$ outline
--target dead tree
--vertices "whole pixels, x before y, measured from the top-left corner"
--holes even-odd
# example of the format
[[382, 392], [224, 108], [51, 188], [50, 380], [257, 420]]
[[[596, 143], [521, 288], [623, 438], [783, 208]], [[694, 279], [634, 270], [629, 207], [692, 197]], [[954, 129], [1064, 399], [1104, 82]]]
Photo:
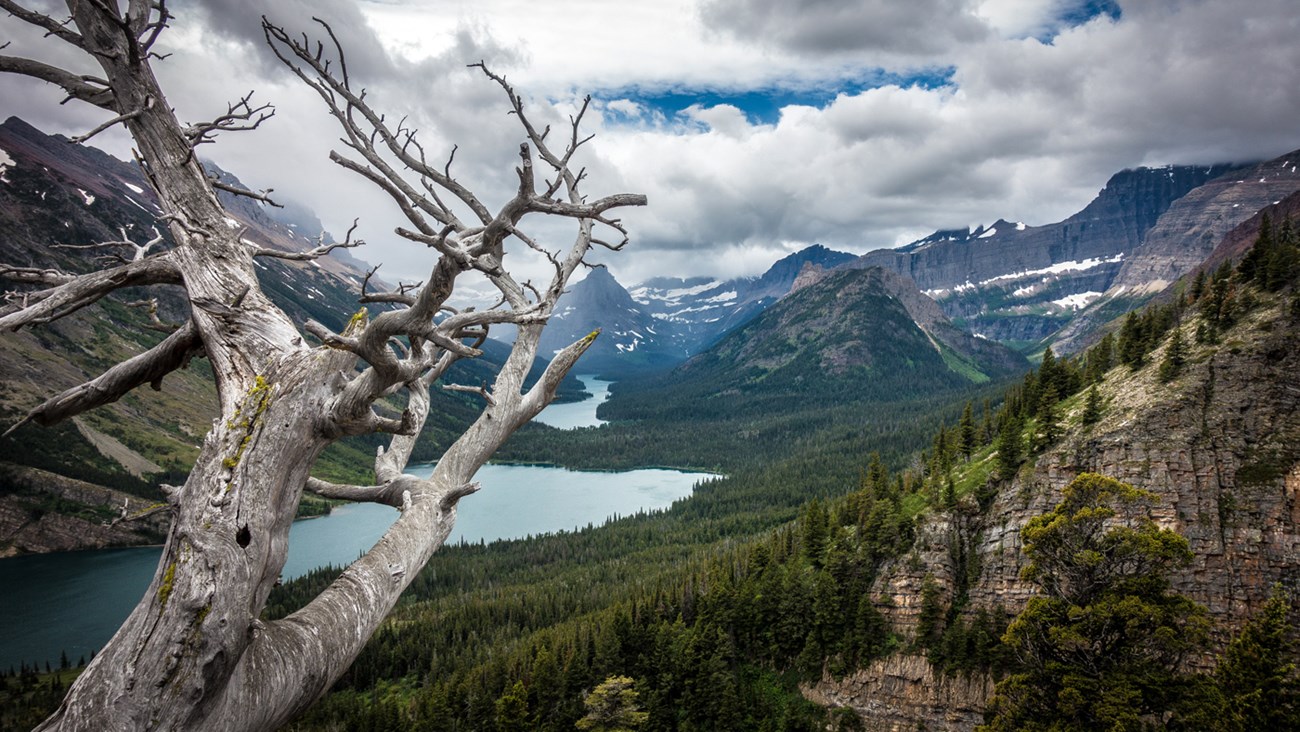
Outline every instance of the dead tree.
[[[120, 630], [95, 658], [42, 729], [272, 729], [306, 709], [346, 670], [402, 592], [452, 530], [458, 500], [478, 489], [472, 477], [503, 441], [550, 402], [560, 381], [595, 337], [594, 333], [557, 353], [534, 387], [523, 388], [543, 329], [570, 277], [593, 246], [621, 247], [627, 236], [611, 210], [645, 204], [644, 196], [624, 194], [589, 201], [578, 191], [584, 176], [570, 165], [582, 143], [579, 112], [557, 145], [528, 121], [521, 99], [505, 80], [478, 64], [488, 83], [499, 85], [522, 128], [517, 191], [494, 209], [452, 176], [450, 164], [432, 165], [409, 128], [389, 125], [352, 84], [342, 50], [323, 22], [319, 42], [263, 22], [268, 41], [286, 66], [318, 92], [342, 129], [346, 150], [330, 154], [336, 163], [365, 177], [390, 195], [407, 221], [398, 234], [431, 249], [434, 261], [425, 285], [363, 298], [392, 307], [370, 319], [363, 307], [341, 334], [308, 322], [309, 340], [264, 294], [255, 276], [254, 257], [279, 255], [241, 242], [193, 151], [216, 131], [255, 127], [268, 113], [243, 101], [212, 123], [186, 126], [177, 121], [151, 70], [152, 47], [171, 17], [164, 0], [68, 0], [71, 17], [65, 22], [2, 0], [0, 8], [95, 59], [104, 75], [81, 75], [32, 59], [0, 55], [0, 69], [57, 84], [73, 99], [96, 105], [114, 116], [99, 129], [122, 123], [136, 141], [140, 163], [157, 194], [176, 245], [89, 275], [8, 267], [11, 278], [42, 287], [0, 309], [0, 328], [12, 330], [61, 318], [124, 287], [155, 285], [183, 288], [192, 309], [186, 322], [159, 345], [36, 407], [25, 420], [47, 425], [118, 398], [144, 383], [156, 384], [195, 354], [210, 360], [221, 407], [185, 485], [167, 491], [174, 518], [152, 585]], [[399, 507], [402, 514], [379, 542], [306, 607], [281, 621], [258, 620], [285, 560], [288, 534], [302, 491]], [[485, 409], [445, 453], [427, 481], [402, 473], [429, 408], [429, 390], [457, 359], [476, 357], [490, 327], [516, 325], [519, 335], [493, 384], [475, 388]], [[375, 485], [338, 485], [312, 479], [308, 472], [324, 448], [342, 437], [378, 432], [394, 435], [375, 461]], [[459, 276], [480, 272], [500, 291], [500, 306], [458, 312], [446, 306]], [[517, 282], [504, 263], [508, 243], [542, 252], [554, 269], [544, 289]], [[572, 218], [577, 233], [572, 243], [548, 249], [518, 228], [529, 213]], [[404, 391], [408, 397], [401, 419], [380, 416], [373, 403]], [[617, 243], [596, 238], [601, 228], [614, 231]]]

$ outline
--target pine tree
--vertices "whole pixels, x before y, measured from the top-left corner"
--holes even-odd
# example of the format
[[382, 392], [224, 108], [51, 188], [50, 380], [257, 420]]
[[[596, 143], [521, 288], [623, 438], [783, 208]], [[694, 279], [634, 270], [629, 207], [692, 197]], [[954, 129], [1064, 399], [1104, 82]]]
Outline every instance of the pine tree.
[[1261, 217], [1259, 233], [1254, 244], [1242, 258], [1237, 267], [1237, 273], [1242, 281], [1249, 282], [1267, 278], [1260, 276], [1267, 263], [1273, 247], [1273, 241], [1271, 220], [1269, 215], [1266, 211]]
[[814, 498], [807, 506], [801, 524], [803, 547], [805, 555], [814, 566], [820, 567], [825, 553], [829, 531], [829, 518], [824, 506], [818, 499]]
[[1060, 433], [1059, 419], [1056, 407], [1056, 400], [1052, 392], [1046, 390], [1040, 397], [1039, 403], [1035, 415], [1036, 430], [1034, 436], [1034, 445], [1036, 452], [1047, 448], [1056, 441]]
[[976, 443], [976, 429], [973, 416], [973, 407], [971, 402], [967, 401], [963, 410], [958, 429], [958, 449], [965, 460], [970, 460]]
[[1297, 252], [1297, 244], [1295, 234], [1289, 219], [1286, 219], [1278, 230], [1277, 239], [1267, 257], [1262, 278], [1264, 287], [1275, 292], [1283, 288], [1295, 278], [1300, 253]]
[[1038, 373], [1038, 379], [1041, 399], [1044, 394], [1050, 394], [1053, 401], [1063, 395], [1062, 384], [1062, 375], [1060, 366], [1050, 345], [1044, 351]]
[[1142, 366], [1146, 352], [1142, 318], [1134, 311], [1130, 311], [1126, 317], [1120, 331], [1118, 346], [1120, 362], [1135, 370]]
[[1020, 670], [1000, 681], [986, 711], [985, 732], [1032, 729], [1043, 730], [1144, 729], [1143, 719], [1158, 718], [1180, 706], [1190, 678], [1178, 668], [1181, 658], [1202, 649], [1210, 627], [1205, 609], [1169, 590], [1168, 574], [1193, 559], [1187, 540], [1136, 512], [1137, 517], [1121, 516], [1120, 507], [1151, 499], [1149, 494], [1104, 476], [1084, 473], [1066, 487], [1062, 502], [1050, 513], [1031, 519], [1022, 531], [1024, 550], [1030, 561], [1021, 575], [1041, 588], [1007, 630], [1003, 640], [1022, 662]]
[[532, 729], [542, 730], [552, 728], [557, 722], [557, 712], [563, 693], [563, 687], [559, 669], [553, 656], [547, 647], [542, 646], [537, 651], [532, 664], [531, 679], [528, 689], [528, 707], [532, 714]]
[[1099, 382], [1113, 365], [1115, 346], [1115, 340], [1112, 333], [1107, 333], [1088, 353], [1088, 362], [1089, 382], [1094, 383]]
[[1198, 301], [1205, 294], [1206, 277], [1204, 269], [1198, 269], [1195, 277], [1192, 283], [1189, 294], [1192, 302]]
[[497, 732], [525, 732], [531, 728], [528, 723], [527, 691], [522, 681], [518, 680], [495, 701], [495, 719]]
[[631, 732], [644, 725], [650, 715], [637, 709], [638, 693], [634, 688], [635, 680], [626, 676], [612, 676], [606, 679], [584, 698], [587, 714], [575, 724], [577, 729], [595, 732]]
[[1091, 426], [1100, 421], [1102, 404], [1100, 396], [1095, 384], [1089, 387], [1086, 397], [1084, 408], [1082, 415], [1082, 423], [1086, 426]]
[[1181, 372], [1186, 360], [1186, 354], [1180, 328], [1175, 327], [1158, 370], [1158, 377], [1161, 383], [1167, 383], [1177, 377]]
[[998, 456], [998, 475], [1003, 480], [1008, 480], [1016, 474], [1023, 459], [1024, 446], [1021, 433], [1022, 427], [1021, 419], [1008, 410], [1004, 412], [996, 444], [996, 448]]
[[1215, 673], [1215, 679], [1224, 700], [1229, 730], [1267, 730], [1300, 729], [1300, 679], [1297, 675], [1296, 656], [1290, 637], [1293, 629], [1288, 617], [1289, 603], [1287, 594], [1281, 585], [1275, 585], [1271, 597], [1261, 610], [1241, 631], [1225, 650]]
[[916, 647], [929, 649], [937, 646], [941, 636], [941, 624], [945, 609], [942, 602], [942, 588], [932, 574], [926, 574], [922, 584], [920, 612], [918, 616], [915, 643]]

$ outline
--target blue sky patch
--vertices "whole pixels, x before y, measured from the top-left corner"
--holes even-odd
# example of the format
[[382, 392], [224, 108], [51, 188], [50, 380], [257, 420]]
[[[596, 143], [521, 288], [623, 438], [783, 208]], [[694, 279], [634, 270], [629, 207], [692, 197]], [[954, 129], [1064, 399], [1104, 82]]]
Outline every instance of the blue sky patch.
[[623, 99], [628, 99], [670, 120], [694, 104], [706, 108], [724, 104], [733, 106], [743, 111], [751, 124], [775, 124], [779, 119], [781, 108], [792, 105], [803, 105], [822, 108], [828, 105], [840, 94], [854, 95], [873, 88], [892, 86], [934, 89], [949, 85], [956, 69], [947, 67], [900, 74], [878, 70], [860, 77], [841, 80], [832, 84], [802, 87], [788, 87], [772, 86], [754, 89], [703, 89], [675, 88], [654, 90], [636, 87], [607, 90], [593, 94], [595, 98], [608, 102]]
[[1123, 12], [1116, 0], [1083, 0], [1067, 4], [1063, 11], [1054, 24], [1044, 31], [1038, 40], [1048, 43], [1063, 30], [1081, 25], [1104, 15], [1113, 20], [1119, 20]]

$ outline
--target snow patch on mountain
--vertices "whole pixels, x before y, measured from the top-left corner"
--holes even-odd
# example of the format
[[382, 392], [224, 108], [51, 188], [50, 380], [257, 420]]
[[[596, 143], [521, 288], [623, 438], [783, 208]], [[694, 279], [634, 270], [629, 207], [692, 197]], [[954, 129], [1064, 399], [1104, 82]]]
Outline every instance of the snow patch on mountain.
[[1125, 254], [1121, 253], [1108, 258], [1091, 258], [1080, 261], [1066, 261], [1053, 264], [1048, 267], [1034, 270], [1027, 270], [1001, 275], [979, 282], [980, 287], [1003, 282], [1008, 282], [1038, 276], [1060, 274], [1067, 272], [1088, 270], [1106, 264], [1118, 263], [1123, 260]]
[[1101, 297], [1103, 293], [1094, 291], [1085, 291], [1087, 292], [1075, 293], [1051, 302], [1059, 307], [1074, 310], [1079, 310], [1085, 307]]

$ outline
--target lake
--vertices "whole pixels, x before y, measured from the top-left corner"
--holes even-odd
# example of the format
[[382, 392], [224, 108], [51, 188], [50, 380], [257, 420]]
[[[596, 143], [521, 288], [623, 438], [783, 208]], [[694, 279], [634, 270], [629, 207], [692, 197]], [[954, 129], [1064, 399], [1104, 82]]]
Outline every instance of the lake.
[[[107, 641], [146, 590], [158, 562], [160, 547], [143, 547], [14, 557], [0, 562], [0, 668], [17, 667], [20, 661], [57, 665], [62, 650], [74, 664]], [[486, 465], [475, 476], [484, 489], [462, 500], [450, 542], [488, 542], [598, 525], [612, 517], [666, 508], [674, 501], [689, 495], [695, 483], [707, 474], [654, 469], [613, 472], [582, 472], [553, 467], [521, 465]], [[286, 581], [325, 564], [346, 565], [370, 548], [398, 515], [393, 508], [371, 504], [352, 504], [336, 508], [329, 516], [297, 522], [291, 527], [289, 552], [283, 574]], [[594, 425], [595, 407], [608, 395], [608, 383], [580, 376], [593, 396], [581, 403], [550, 406], [541, 416], [549, 424], [570, 428]], [[432, 465], [409, 465], [409, 473], [428, 476]], [[565, 406], [558, 415], [550, 411]]]
[[585, 375], [576, 377], [593, 396], [578, 402], [553, 404], [544, 409], [534, 420], [561, 429], [571, 429], [581, 427], [597, 426], [606, 422], [596, 417], [597, 407], [609, 398], [609, 387], [612, 382], [598, 379], [593, 376]]

